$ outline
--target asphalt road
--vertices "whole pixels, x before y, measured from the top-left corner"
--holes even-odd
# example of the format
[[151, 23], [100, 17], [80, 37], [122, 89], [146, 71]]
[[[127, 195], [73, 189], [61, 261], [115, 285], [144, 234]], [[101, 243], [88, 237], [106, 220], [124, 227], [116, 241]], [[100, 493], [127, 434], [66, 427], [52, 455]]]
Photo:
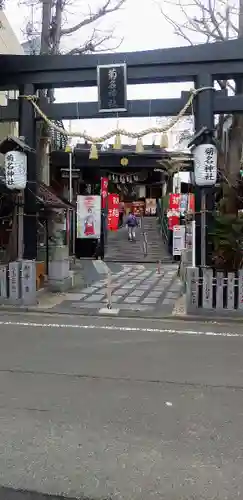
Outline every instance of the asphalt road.
[[[177, 500], [231, 500], [243, 497], [243, 329], [240, 324], [222, 325], [178, 322], [93, 318], [23, 315], [0, 316], [0, 460], [0, 500], [47, 500], [46, 494], [57, 495], [74, 498], [132, 500], [154, 499]], [[28, 494], [19, 490], [37, 492]]]

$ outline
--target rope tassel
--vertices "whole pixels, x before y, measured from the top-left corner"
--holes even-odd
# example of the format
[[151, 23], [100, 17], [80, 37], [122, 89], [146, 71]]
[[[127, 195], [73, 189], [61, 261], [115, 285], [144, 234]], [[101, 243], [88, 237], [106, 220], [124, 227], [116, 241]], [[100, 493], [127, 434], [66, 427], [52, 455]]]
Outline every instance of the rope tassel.
[[96, 144], [92, 144], [90, 150], [89, 159], [92, 160], [98, 160], [98, 150]]
[[113, 144], [113, 149], [118, 150], [120, 150], [122, 147], [121, 140], [121, 136], [118, 132], [115, 137], [114, 146]]
[[161, 137], [161, 141], [160, 144], [161, 149], [167, 149], [169, 145], [168, 136], [166, 133], [162, 133]]
[[136, 146], [136, 153], [142, 153], [144, 152], [144, 148], [142, 138], [138, 138]]

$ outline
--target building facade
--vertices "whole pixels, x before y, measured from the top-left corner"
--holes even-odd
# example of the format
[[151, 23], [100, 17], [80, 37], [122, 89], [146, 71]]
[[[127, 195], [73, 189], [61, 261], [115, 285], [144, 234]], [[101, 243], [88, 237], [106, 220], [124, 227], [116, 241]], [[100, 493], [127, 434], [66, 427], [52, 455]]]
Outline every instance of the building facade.
[[[5, 11], [0, 10], [0, 54], [9, 54], [20, 55], [24, 54], [24, 50], [21, 45], [10, 24], [4, 12]], [[18, 127], [17, 123], [0, 123], [0, 142], [8, 135], [18, 135]], [[4, 106], [7, 105], [8, 99], [17, 99], [17, 91], [10, 90], [8, 91], [0, 91], [0, 106]]]

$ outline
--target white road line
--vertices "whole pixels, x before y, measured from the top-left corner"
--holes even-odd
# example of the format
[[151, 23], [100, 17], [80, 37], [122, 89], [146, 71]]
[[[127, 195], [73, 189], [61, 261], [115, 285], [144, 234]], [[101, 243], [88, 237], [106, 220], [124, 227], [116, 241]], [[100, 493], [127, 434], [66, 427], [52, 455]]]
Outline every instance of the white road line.
[[183, 335], [202, 336], [230, 337], [243, 337], [243, 333], [220, 332], [187, 330], [173, 329], [148, 328], [132, 327], [125, 327], [113, 325], [95, 325], [73, 324], [44, 323], [31, 322], [13, 321], [0, 321], [0, 326], [21, 326], [35, 328], [50, 328], [75, 329], [98, 330], [105, 330], [127, 332], [134, 332], [157, 333], [163, 333]]

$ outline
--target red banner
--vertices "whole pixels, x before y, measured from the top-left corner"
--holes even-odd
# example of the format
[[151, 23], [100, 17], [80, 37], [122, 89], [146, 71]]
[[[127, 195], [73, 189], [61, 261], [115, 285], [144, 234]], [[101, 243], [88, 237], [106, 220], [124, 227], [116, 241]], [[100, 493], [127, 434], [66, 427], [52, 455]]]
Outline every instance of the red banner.
[[176, 226], [180, 225], [180, 219], [178, 215], [172, 215], [168, 217], [168, 228], [169, 230], [173, 230], [174, 226]]
[[169, 196], [169, 206], [167, 214], [168, 220], [168, 229], [173, 231], [173, 227], [180, 224], [180, 209], [181, 195], [177, 193], [171, 193]]
[[193, 214], [195, 211], [195, 195], [193, 193], [189, 193], [188, 200], [188, 212], [192, 212]]
[[181, 195], [176, 193], [171, 193], [169, 196], [169, 210], [177, 211], [180, 212], [180, 207]]
[[118, 229], [119, 219], [119, 195], [115, 194], [108, 194], [108, 230], [112, 230], [115, 231]]
[[102, 177], [101, 180], [101, 208], [103, 209], [107, 208], [106, 207], [108, 192], [108, 178]]

